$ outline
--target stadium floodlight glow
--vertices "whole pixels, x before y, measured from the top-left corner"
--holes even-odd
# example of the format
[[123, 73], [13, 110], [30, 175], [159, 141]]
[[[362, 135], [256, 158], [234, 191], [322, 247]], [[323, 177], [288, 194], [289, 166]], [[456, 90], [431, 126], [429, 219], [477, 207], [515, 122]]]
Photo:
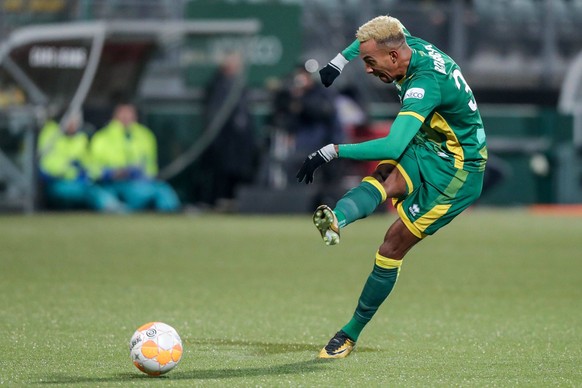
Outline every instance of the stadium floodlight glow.
[[319, 68], [319, 64], [317, 60], [312, 58], [309, 58], [304, 64], [304, 69], [310, 73], [315, 73]]

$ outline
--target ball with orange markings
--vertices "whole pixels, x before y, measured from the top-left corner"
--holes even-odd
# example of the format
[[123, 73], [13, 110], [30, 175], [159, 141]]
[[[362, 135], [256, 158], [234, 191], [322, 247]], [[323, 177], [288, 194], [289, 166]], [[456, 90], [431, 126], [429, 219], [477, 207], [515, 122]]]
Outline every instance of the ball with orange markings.
[[129, 344], [131, 360], [140, 371], [152, 376], [158, 376], [166, 373], [173, 369], [180, 361], [183, 353], [183, 348], [181, 339], [177, 332], [173, 327], [161, 322], [151, 322], [141, 326], [136, 330], [131, 339]]

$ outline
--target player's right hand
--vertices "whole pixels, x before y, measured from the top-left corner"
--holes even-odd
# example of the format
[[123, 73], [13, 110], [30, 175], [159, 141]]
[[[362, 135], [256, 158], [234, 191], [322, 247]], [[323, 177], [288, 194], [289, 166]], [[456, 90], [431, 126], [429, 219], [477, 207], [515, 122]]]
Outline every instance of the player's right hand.
[[303, 164], [300, 169], [296, 175], [298, 182], [305, 181], [306, 184], [312, 183], [313, 181], [315, 171], [322, 165], [327, 163], [333, 159], [338, 157], [338, 155], [333, 144], [330, 144], [311, 154], [304, 160]]
[[344, 67], [348, 62], [341, 53], [339, 53], [325, 66], [319, 71], [320, 76], [322, 84], [326, 87], [329, 87], [340, 74]]

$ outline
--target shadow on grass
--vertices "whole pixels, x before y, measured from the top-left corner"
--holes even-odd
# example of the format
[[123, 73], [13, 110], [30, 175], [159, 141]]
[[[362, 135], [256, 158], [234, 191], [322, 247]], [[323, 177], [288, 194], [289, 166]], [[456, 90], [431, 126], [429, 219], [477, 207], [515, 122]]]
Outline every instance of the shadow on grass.
[[250, 351], [257, 355], [270, 355], [309, 351], [316, 351], [317, 348], [313, 345], [309, 344], [291, 343], [275, 343], [256, 341], [221, 339], [203, 339], [199, 338], [193, 339], [187, 338], [182, 340], [187, 348], [210, 347], [226, 350], [244, 349], [246, 351]]
[[[218, 347], [222, 349], [235, 349], [240, 348], [253, 351], [258, 355], [271, 355], [298, 352], [313, 352], [315, 356], [321, 348], [321, 345], [317, 345], [301, 343], [278, 343], [255, 341], [236, 340], [226, 339], [184, 339], [183, 341], [186, 345], [207, 346], [211, 346]], [[379, 349], [358, 346], [357, 349], [358, 353], [379, 351]]]
[[313, 359], [297, 362], [278, 365], [274, 365], [262, 367], [239, 368], [233, 369], [214, 369], [183, 371], [178, 371], [170, 378], [183, 379], [199, 379], [203, 380], [212, 379], [225, 379], [241, 377], [277, 376], [284, 375], [302, 374], [311, 373], [321, 369], [325, 363], [320, 360]]
[[276, 376], [311, 373], [321, 369], [327, 362], [324, 360], [313, 359], [300, 362], [261, 367], [212, 369], [198, 369], [187, 371], [175, 371], [168, 375], [157, 377], [151, 377], [136, 371], [135, 373], [125, 373], [108, 376], [97, 377], [72, 376], [63, 374], [53, 375], [44, 381], [30, 382], [32, 384], [61, 385], [69, 384], [73, 385], [85, 383], [99, 383], [131, 381], [137, 382], [151, 380], [195, 380], [226, 379], [242, 377]]
[[[157, 377], [151, 377], [141, 373], [136, 370], [135, 373], [122, 373], [108, 376], [98, 377], [74, 376], [61, 373], [52, 375], [43, 381], [30, 381], [31, 384], [63, 385], [69, 384], [119, 382], [128, 381], [139, 382], [153, 379], [160, 380], [198, 380], [225, 379], [245, 377], [275, 376], [312, 373], [326, 368], [326, 364], [338, 361], [333, 360], [322, 360], [315, 358], [320, 347], [308, 344], [271, 343], [267, 342], [220, 339], [184, 339], [185, 346], [193, 348], [209, 346], [224, 351], [240, 349], [246, 352], [252, 352], [257, 356], [299, 352], [313, 352], [313, 359], [277, 365], [270, 365], [262, 367], [244, 367], [213, 369], [197, 369], [186, 371], [178, 369], [168, 375]], [[373, 348], [358, 347], [358, 353], [379, 351]]]

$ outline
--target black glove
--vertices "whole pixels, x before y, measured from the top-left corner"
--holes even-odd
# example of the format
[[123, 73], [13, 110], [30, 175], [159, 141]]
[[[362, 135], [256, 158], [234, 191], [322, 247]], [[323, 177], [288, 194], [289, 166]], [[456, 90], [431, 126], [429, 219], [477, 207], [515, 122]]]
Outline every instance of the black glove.
[[343, 57], [342, 53], [339, 53], [325, 66], [319, 71], [320, 76], [322, 84], [326, 87], [329, 87], [340, 74], [344, 67], [349, 61]]
[[337, 153], [333, 144], [330, 144], [311, 154], [304, 160], [303, 164], [300, 169], [296, 175], [298, 182], [302, 182], [304, 179], [306, 184], [312, 183], [313, 181], [314, 173], [317, 168], [326, 163], [337, 157]]
[[326, 87], [329, 87], [333, 82], [340, 74], [341, 72], [335, 67], [330, 63], [329, 62], [326, 66], [319, 70], [319, 72], [322, 84]]

